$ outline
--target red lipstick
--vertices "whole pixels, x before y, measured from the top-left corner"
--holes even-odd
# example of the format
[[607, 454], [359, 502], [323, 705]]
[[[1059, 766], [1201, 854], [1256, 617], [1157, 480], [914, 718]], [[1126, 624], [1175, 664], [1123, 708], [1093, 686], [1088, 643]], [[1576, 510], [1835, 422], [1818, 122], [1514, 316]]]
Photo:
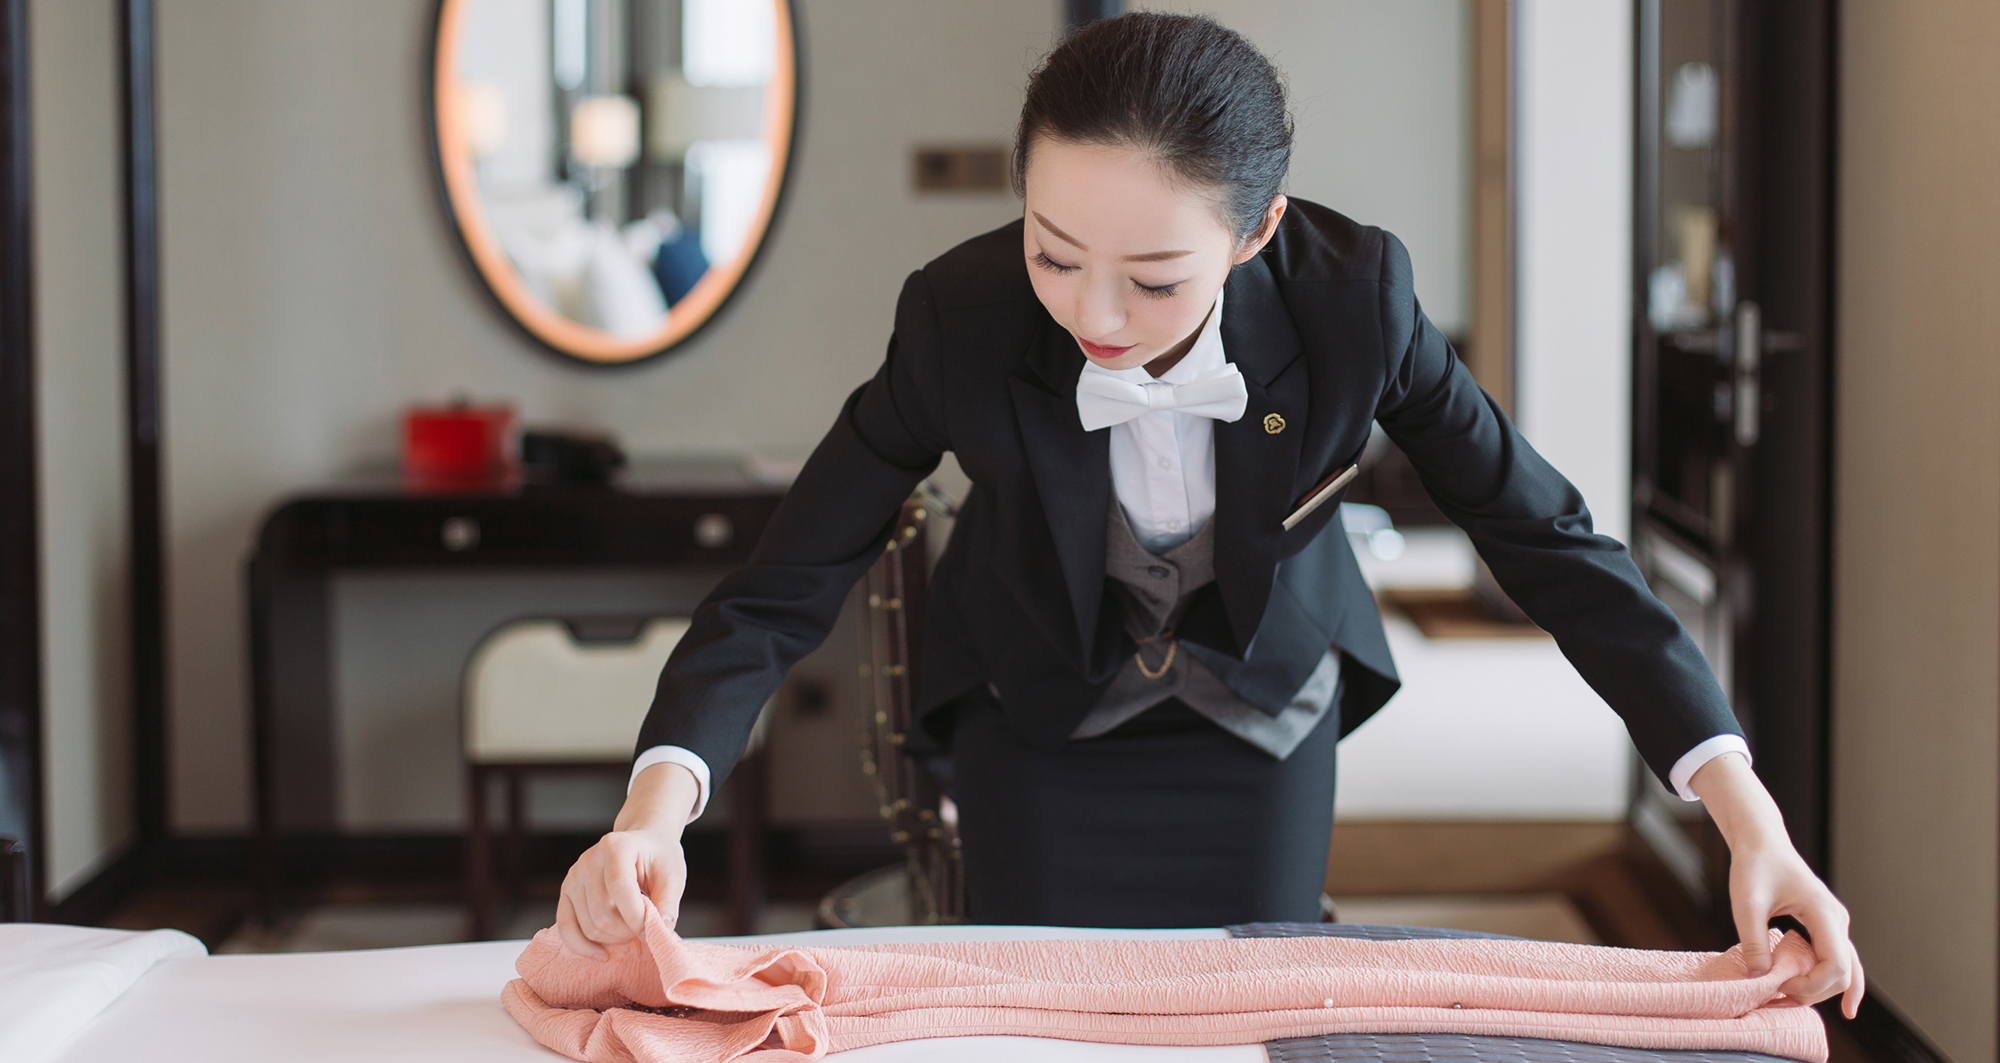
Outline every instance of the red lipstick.
[[1097, 360], [1109, 360], [1114, 359], [1133, 349], [1133, 345], [1115, 347], [1100, 345], [1083, 340], [1079, 337], [1077, 341], [1086, 354]]

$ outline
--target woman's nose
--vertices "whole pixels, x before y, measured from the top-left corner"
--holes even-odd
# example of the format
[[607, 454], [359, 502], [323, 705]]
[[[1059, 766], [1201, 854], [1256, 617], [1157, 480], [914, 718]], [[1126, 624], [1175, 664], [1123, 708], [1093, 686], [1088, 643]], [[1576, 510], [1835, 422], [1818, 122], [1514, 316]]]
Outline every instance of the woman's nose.
[[1093, 283], [1087, 280], [1081, 287], [1075, 314], [1076, 327], [1080, 336], [1093, 342], [1103, 342], [1113, 339], [1124, 326], [1124, 314], [1113, 286], [1107, 283]]

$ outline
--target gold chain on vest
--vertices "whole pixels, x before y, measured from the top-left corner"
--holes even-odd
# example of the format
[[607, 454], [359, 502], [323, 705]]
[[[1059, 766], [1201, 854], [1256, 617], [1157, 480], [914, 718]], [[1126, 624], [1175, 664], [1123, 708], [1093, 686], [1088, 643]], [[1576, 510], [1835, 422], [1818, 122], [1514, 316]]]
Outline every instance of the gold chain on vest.
[[1135, 661], [1142, 675], [1149, 679], [1158, 679], [1165, 675], [1174, 661], [1178, 643], [1173, 638], [1173, 629], [1169, 628], [1155, 636], [1146, 637], [1135, 639], [1141, 646], [1163, 639], [1169, 640], [1169, 650], [1158, 671], [1149, 670], [1143, 656], [1143, 650], [1135, 652]]

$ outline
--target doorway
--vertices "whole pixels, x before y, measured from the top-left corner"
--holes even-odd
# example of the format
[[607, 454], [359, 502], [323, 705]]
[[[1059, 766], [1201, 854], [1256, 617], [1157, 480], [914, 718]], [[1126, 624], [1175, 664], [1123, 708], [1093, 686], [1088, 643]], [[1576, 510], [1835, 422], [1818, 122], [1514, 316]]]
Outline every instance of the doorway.
[[[1677, 612], [1706, 655], [1746, 732], [1757, 770], [1782, 810], [1799, 852], [1825, 875], [1829, 576], [1832, 11], [1826, 0], [1639, 0], [1636, 7], [1637, 85], [1634, 261], [1632, 546], [1654, 589]], [[1641, 773], [1632, 804], [1637, 831], [1710, 920], [1728, 925], [1727, 851], [1706, 815]]]

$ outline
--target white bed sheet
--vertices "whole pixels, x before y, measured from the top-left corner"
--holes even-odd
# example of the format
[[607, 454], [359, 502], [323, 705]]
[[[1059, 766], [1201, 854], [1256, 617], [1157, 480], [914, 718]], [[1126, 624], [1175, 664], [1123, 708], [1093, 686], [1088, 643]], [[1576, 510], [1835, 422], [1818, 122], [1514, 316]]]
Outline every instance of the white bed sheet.
[[[334, 953], [212, 956], [159, 963], [104, 1012], [61, 1057], [58, 1063], [396, 1063], [509, 1063], [514, 1060], [546, 1063], [564, 1058], [534, 1043], [501, 1007], [498, 996], [526, 942], [510, 941]], [[840, 1063], [1016, 1063], [1263, 1063], [1265, 1054], [1259, 1045], [1198, 1048], [1103, 1045], [1018, 1037], [968, 1037], [904, 1042], [840, 1053]], [[822, 945], [928, 941], [1102, 938], [1225, 938], [1221, 929], [1154, 931], [962, 926], [837, 930], [718, 940]]]

